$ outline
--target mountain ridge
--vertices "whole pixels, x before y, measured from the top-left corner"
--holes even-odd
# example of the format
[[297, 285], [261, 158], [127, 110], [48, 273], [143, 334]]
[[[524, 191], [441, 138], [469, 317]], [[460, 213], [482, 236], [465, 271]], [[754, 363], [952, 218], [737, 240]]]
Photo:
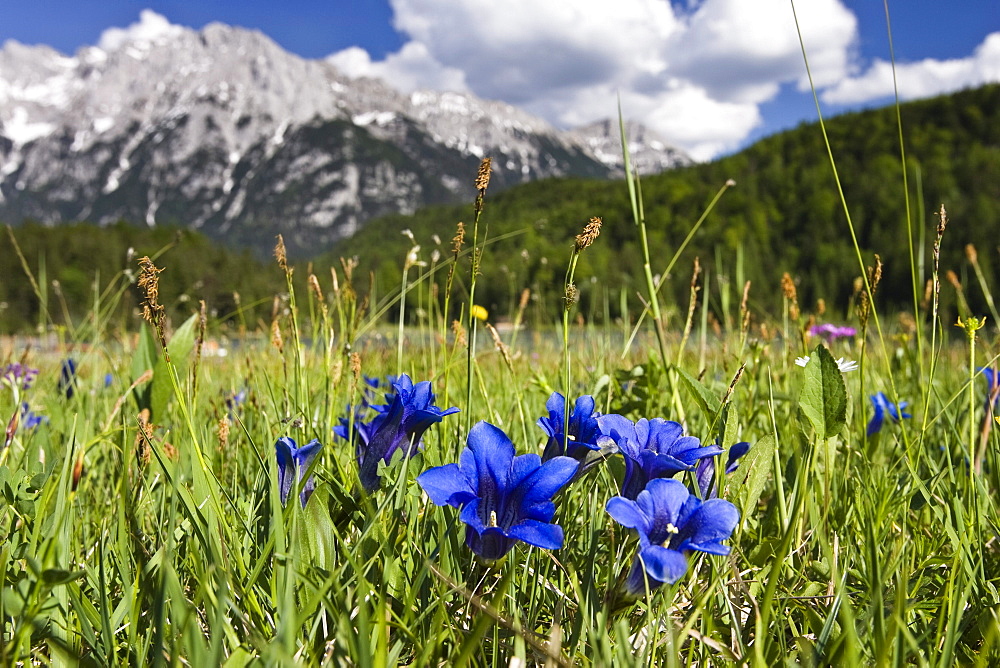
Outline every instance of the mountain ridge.
[[[0, 219], [16, 224], [28, 218], [50, 224], [84, 219], [103, 225], [122, 219], [151, 226], [166, 223], [190, 226], [211, 236], [263, 248], [279, 233], [286, 234], [290, 252], [303, 254], [355, 232], [371, 218], [393, 212], [408, 213], [428, 204], [462, 201], [472, 184], [467, 177], [487, 154], [494, 159], [494, 189], [552, 176], [613, 177], [621, 174], [621, 159], [608, 149], [610, 123], [564, 132], [516, 107], [462, 93], [423, 91], [404, 94], [375, 79], [350, 79], [325, 60], [309, 60], [290, 54], [261, 32], [212, 23], [199, 31], [160, 23], [144, 14], [150, 30], [108, 32], [99, 45], [83, 47], [70, 57], [48, 47], [6, 42], [0, 50]], [[689, 158], [639, 126], [628, 126], [641, 140], [629, 142], [637, 164], [648, 173], [690, 163]]]

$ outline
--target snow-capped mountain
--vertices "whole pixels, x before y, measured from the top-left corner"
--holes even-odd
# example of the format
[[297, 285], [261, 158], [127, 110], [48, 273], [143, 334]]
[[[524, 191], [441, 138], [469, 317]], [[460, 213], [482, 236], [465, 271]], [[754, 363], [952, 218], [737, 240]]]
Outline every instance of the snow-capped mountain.
[[[26, 46], [9, 40], [0, 51], [0, 220], [16, 224], [28, 218], [48, 223], [67, 221], [173, 223], [195, 227], [230, 243], [268, 248], [277, 232], [283, 233], [290, 251], [316, 251], [380, 214], [412, 211], [424, 204], [470, 200], [479, 159], [493, 157], [492, 189], [543, 177], [563, 175], [602, 177], [620, 174], [617, 123], [600, 124], [566, 133], [514, 107], [461, 93], [417, 92], [405, 95], [374, 79], [348, 79], [327, 61], [304, 59], [287, 52], [261, 33], [214, 23], [199, 31], [173, 25], [149, 11], [128, 30], [108, 30], [98, 44], [67, 56], [44, 46]], [[631, 127], [633, 161], [646, 173], [689, 162], [688, 158], [638, 127]]]

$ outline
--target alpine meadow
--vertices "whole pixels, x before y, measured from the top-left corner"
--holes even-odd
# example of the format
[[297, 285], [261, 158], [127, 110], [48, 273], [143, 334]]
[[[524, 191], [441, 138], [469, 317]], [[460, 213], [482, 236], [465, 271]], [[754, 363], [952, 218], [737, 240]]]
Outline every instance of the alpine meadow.
[[769, 137], [729, 157], [640, 177], [632, 167], [624, 121], [619, 124], [625, 179], [556, 178], [497, 189], [489, 156], [466, 175], [466, 201], [376, 218], [332, 248], [275, 238], [266, 253], [224, 246], [188, 229], [22, 223], [5, 227], [0, 245], [0, 417], [6, 427], [0, 459], [0, 664], [112, 666], [459, 666], [1000, 665], [1000, 316], [996, 302], [1000, 205], [1000, 84], [954, 94], [826, 119]]

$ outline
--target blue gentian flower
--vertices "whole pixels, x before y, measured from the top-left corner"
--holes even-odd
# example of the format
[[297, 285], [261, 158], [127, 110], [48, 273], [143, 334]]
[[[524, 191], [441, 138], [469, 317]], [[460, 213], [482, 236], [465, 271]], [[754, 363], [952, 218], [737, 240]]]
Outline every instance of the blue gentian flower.
[[[715, 498], [719, 495], [714, 482], [716, 457], [706, 457], [699, 461], [696, 468], [695, 476], [702, 499]], [[726, 466], [724, 470], [727, 476], [736, 471], [739, 465], [739, 459], [746, 455], [750, 447], [749, 442], [741, 442], [733, 445], [729, 448]]]
[[111, 372], [107, 372], [105, 376], [104, 381], [104, 387], [107, 388], [111, 386], [113, 382], [113, 375]]
[[739, 512], [731, 502], [720, 499], [702, 500], [691, 494], [684, 484], [675, 479], [653, 479], [635, 500], [619, 496], [611, 498], [606, 505], [607, 512], [619, 523], [638, 532], [640, 551], [633, 564], [625, 584], [625, 592], [632, 597], [641, 596], [647, 589], [651, 590], [665, 583], [675, 583], [687, 572], [686, 554], [694, 550], [717, 555], [729, 555], [730, 547], [721, 543], [730, 538], [739, 521]]
[[[316, 438], [299, 449], [295, 440], [289, 437], [282, 437], [277, 440], [275, 447], [279, 479], [278, 484], [282, 506], [286, 504], [288, 495], [296, 482], [301, 479], [322, 447], [321, 443]], [[301, 504], [304, 508], [315, 487], [314, 477], [310, 475], [301, 488], [300, 495]]]
[[246, 388], [244, 388], [237, 392], [229, 392], [226, 394], [224, 402], [228, 412], [231, 415], [243, 405], [247, 398], [248, 392]]
[[871, 436], [881, 431], [887, 411], [893, 421], [898, 422], [904, 418], [909, 418], [912, 416], [903, 410], [909, 403], [905, 401], [899, 402], [898, 406], [892, 403], [883, 392], [879, 392], [870, 396], [874, 411], [873, 416], [867, 427], [867, 436]]
[[598, 444], [604, 444], [609, 438], [625, 458], [625, 472], [620, 495], [634, 500], [650, 480], [657, 478], [668, 478], [679, 472], [693, 469], [700, 459], [717, 456], [724, 450], [717, 445], [703, 446], [697, 438], [683, 435], [683, 428], [679, 423], [659, 418], [648, 420], [644, 418], [634, 423], [623, 416], [613, 414], [601, 416], [598, 420], [602, 433]]
[[48, 422], [48, 418], [42, 415], [37, 414], [30, 410], [30, 405], [26, 402], [22, 402], [21, 411], [21, 421], [23, 428], [29, 430], [34, 429], [41, 425], [44, 422]]
[[556, 510], [551, 498], [572, 479], [578, 468], [577, 460], [559, 455], [543, 463], [537, 454], [515, 455], [514, 445], [503, 431], [488, 423], [480, 421], [471, 429], [459, 463], [431, 468], [419, 475], [417, 482], [437, 506], [449, 505], [461, 509], [460, 518], [466, 525], [466, 545], [482, 559], [490, 561], [500, 559], [519, 541], [545, 549], [557, 549], [563, 545], [563, 529], [551, 521]]
[[68, 399], [72, 399], [75, 392], [77, 363], [71, 358], [67, 358], [62, 362], [58, 386], [61, 393]]
[[13, 388], [19, 387], [22, 391], [30, 388], [32, 383], [39, 373], [38, 369], [29, 367], [18, 362], [14, 362], [6, 365], [0, 373], [0, 380], [2, 380]]
[[591, 396], [585, 395], [578, 398], [569, 417], [569, 435], [567, 440], [564, 434], [565, 414], [565, 398], [560, 392], [553, 392], [545, 404], [549, 416], [539, 418], [536, 424], [544, 430], [548, 437], [542, 456], [543, 461], [564, 455], [569, 456], [583, 463], [591, 454], [600, 450], [597, 440], [601, 433], [597, 418], [602, 414], [595, 410], [595, 399]]
[[359, 469], [359, 478], [363, 488], [370, 493], [380, 488], [381, 479], [378, 475], [378, 463], [382, 461], [388, 464], [397, 450], [403, 449], [405, 456], [410, 457], [419, 449], [424, 432], [433, 424], [442, 421], [443, 417], [459, 412], [459, 408], [453, 407], [443, 410], [433, 405], [435, 398], [430, 381], [424, 381], [414, 385], [408, 375], [402, 373], [393, 383], [394, 392], [385, 396], [391, 402], [385, 407], [373, 407], [379, 412], [367, 423], [354, 420], [354, 435], [348, 433], [348, 421], [342, 418], [339, 426], [334, 428], [335, 434], [354, 442]]
[[995, 406], [1000, 398], [1000, 372], [992, 368], [985, 367], [978, 369], [987, 381], [985, 404], [986, 411], [989, 412], [991, 406]]

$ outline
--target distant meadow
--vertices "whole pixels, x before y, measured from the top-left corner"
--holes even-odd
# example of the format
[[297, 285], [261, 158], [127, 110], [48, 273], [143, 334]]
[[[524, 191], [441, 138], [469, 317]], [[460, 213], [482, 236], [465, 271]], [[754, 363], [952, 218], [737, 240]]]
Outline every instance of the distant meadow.
[[[402, 251], [372, 266], [347, 253], [324, 264], [291, 259], [280, 235], [269, 258], [222, 256], [184, 235], [144, 236], [145, 252], [125, 244], [107, 252], [111, 268], [74, 278], [73, 291], [49, 274], [33, 232], [7, 227], [9, 298], [0, 345], [0, 417], [5, 428], [0, 464], [1, 664], [6, 665], [376, 666], [997, 665], [1000, 661], [1000, 423], [1000, 334], [992, 247], [976, 247], [950, 220], [951, 201], [917, 212], [911, 170], [899, 156], [892, 227], [867, 237], [893, 248], [862, 250], [852, 216], [861, 208], [840, 187], [836, 146], [818, 139], [812, 159], [825, 162], [824, 201], [837, 210], [835, 235], [851, 250], [835, 259], [846, 279], [836, 284], [787, 271], [749, 241], [725, 247], [726, 201], [742, 186], [719, 178], [692, 216], [673, 219], [664, 254], [664, 220], [647, 218], [645, 182], [631, 171], [616, 185], [629, 217], [611, 219], [598, 210], [580, 212], [569, 235], [536, 226], [515, 242], [537, 261], [530, 237], [547, 235], [544, 273], [522, 283], [508, 237], [491, 228], [490, 159], [469, 177], [470, 197], [459, 218], [437, 219], [434, 236], [418, 226], [381, 243]], [[170, 285], [189, 270], [216, 263], [219, 284]], [[966, 249], [961, 277], [941, 266], [943, 245]], [[691, 255], [702, 228], [715, 230], [717, 250]], [[628, 254], [600, 250], [612, 238], [630, 238]], [[822, 265], [823, 243], [805, 251], [805, 264]]]

